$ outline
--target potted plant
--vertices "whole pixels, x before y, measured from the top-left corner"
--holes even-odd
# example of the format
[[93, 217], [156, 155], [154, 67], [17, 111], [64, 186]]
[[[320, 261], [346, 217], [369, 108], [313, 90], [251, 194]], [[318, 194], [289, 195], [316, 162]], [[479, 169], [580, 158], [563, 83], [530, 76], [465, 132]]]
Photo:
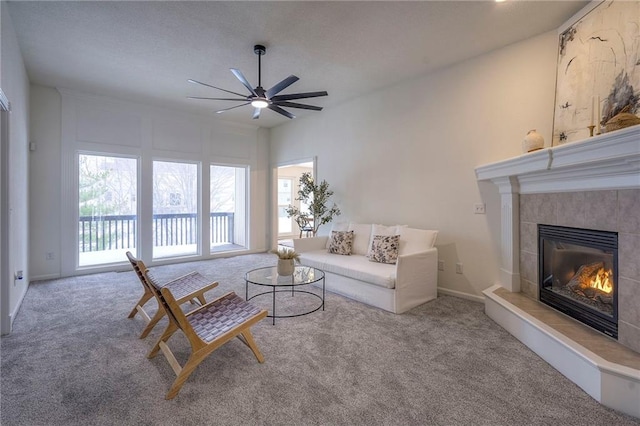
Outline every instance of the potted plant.
[[295, 250], [291, 249], [284, 248], [277, 250], [272, 250], [270, 251], [278, 256], [277, 271], [278, 275], [292, 275], [294, 271], [295, 263], [300, 263], [299, 254]]
[[321, 225], [331, 222], [334, 217], [341, 214], [340, 209], [333, 203], [329, 208], [329, 199], [333, 195], [333, 191], [329, 189], [329, 184], [324, 180], [318, 184], [316, 184], [310, 172], [304, 172], [299, 179], [299, 185], [298, 196], [295, 200], [301, 201], [308, 206], [308, 211], [302, 211], [296, 206], [290, 205], [285, 210], [289, 218], [294, 218], [298, 224], [300, 219], [309, 224], [313, 236], [316, 236], [318, 230]]

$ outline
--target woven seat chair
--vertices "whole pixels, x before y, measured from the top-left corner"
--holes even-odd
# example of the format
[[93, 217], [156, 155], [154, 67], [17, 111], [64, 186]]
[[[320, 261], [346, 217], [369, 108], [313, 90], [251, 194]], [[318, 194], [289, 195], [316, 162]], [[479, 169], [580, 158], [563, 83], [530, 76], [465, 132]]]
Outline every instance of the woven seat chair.
[[[188, 301], [195, 303], [196, 298], [201, 306], [206, 304], [204, 293], [216, 287], [218, 283], [212, 282], [197, 272], [192, 272], [165, 283], [162, 287], [170, 288], [179, 305]], [[129, 251], [126, 254], [144, 289], [144, 293], [127, 317], [132, 319], [138, 312], [146, 320], [147, 324], [141, 333], [140, 338], [145, 338], [166, 312], [160, 300], [157, 300], [158, 304], [158, 308], [154, 316], [150, 317], [143, 307], [145, 303], [155, 296], [143, 273], [147, 268], [143, 262], [132, 255]]]
[[[169, 324], [146, 357], [153, 358], [161, 350], [177, 376], [167, 394], [165, 399], [173, 399], [179, 392], [183, 384], [199, 364], [211, 353], [229, 341], [236, 337], [251, 349], [259, 363], [263, 363], [264, 359], [253, 338], [250, 327], [266, 317], [268, 312], [258, 308], [242, 299], [233, 292], [228, 293], [186, 314], [180, 308], [179, 304], [174, 296], [172, 288], [166, 286], [160, 287], [148, 271], [144, 269], [143, 274], [151, 285], [151, 289], [161, 302], [168, 314]], [[177, 330], [181, 330], [187, 338], [191, 347], [191, 353], [184, 366], [180, 366], [166, 342]]]

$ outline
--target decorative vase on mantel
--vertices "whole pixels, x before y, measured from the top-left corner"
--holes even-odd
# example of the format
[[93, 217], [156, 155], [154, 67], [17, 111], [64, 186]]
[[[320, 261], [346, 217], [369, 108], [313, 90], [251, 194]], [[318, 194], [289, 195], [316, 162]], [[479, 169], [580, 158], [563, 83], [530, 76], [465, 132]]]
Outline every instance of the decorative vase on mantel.
[[278, 275], [285, 276], [292, 275], [294, 271], [294, 259], [278, 259], [277, 266], [277, 271]]
[[537, 129], [533, 129], [528, 132], [523, 141], [522, 146], [523, 153], [527, 153], [541, 149], [544, 147], [544, 137], [535, 130]]

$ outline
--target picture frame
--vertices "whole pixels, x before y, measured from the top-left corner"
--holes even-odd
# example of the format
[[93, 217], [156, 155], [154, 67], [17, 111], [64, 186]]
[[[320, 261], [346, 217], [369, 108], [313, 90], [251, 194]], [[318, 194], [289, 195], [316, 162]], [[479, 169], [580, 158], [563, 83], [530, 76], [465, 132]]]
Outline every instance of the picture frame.
[[558, 55], [552, 145], [555, 146], [583, 140], [606, 131], [605, 123], [625, 109], [632, 114], [640, 113], [640, 1], [607, 0], [590, 3], [559, 29]]

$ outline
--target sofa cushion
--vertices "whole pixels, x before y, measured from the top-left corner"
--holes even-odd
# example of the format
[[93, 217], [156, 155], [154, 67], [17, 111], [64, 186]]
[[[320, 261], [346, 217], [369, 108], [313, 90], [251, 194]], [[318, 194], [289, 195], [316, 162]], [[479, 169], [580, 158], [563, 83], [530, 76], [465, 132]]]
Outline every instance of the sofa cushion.
[[438, 231], [432, 230], [426, 230], [403, 227], [400, 230], [400, 241], [399, 254], [400, 256], [428, 250], [434, 246], [437, 237]]
[[342, 256], [331, 254], [324, 250], [318, 250], [314, 251], [306, 252], [300, 254], [301, 263], [304, 265], [314, 267], [322, 270], [328, 272], [358, 280], [378, 286], [391, 289], [395, 288], [396, 276], [396, 265], [381, 263], [370, 262], [366, 256], [356, 255], [348, 256]]
[[400, 235], [376, 235], [372, 237], [371, 249], [368, 257], [370, 261], [391, 264], [395, 264], [398, 256]]
[[326, 248], [329, 249], [329, 247], [331, 240], [331, 231], [348, 231], [348, 222], [333, 222], [332, 227], [332, 228], [329, 234], [329, 238], [327, 239]]
[[343, 255], [351, 255], [353, 249], [353, 245], [354, 233], [351, 231], [332, 231], [331, 234], [328, 251], [329, 253]]
[[372, 225], [370, 224], [361, 224], [350, 222], [348, 230], [354, 232], [353, 254], [356, 254], [366, 256], [368, 252], [369, 248], [371, 235]]

